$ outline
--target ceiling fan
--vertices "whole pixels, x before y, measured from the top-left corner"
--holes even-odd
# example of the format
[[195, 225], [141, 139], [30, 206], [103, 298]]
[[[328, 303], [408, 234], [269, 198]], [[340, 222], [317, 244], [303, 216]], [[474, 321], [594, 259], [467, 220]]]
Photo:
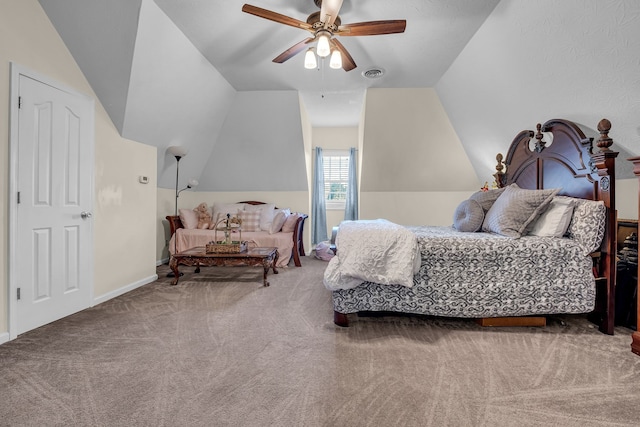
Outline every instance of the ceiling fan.
[[325, 57], [334, 52], [338, 53], [336, 57], [339, 65], [333, 68], [343, 68], [346, 72], [356, 68], [355, 62], [342, 43], [333, 36], [360, 36], [404, 33], [406, 26], [406, 20], [387, 20], [363, 22], [343, 25], [338, 14], [344, 0], [313, 0], [320, 10], [309, 15], [306, 22], [265, 9], [247, 4], [243, 5], [242, 11], [265, 19], [309, 31], [313, 36], [305, 39], [294, 45], [273, 59], [273, 62], [282, 63], [286, 61], [307, 48], [312, 42], [317, 41], [316, 53], [321, 57]]

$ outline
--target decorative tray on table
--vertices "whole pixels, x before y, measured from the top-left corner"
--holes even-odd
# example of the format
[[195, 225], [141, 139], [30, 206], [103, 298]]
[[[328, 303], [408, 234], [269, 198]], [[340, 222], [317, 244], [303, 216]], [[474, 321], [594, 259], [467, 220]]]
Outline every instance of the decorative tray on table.
[[[242, 241], [242, 228], [241, 230], [242, 219], [238, 217], [227, 214], [226, 217], [216, 222], [214, 228], [214, 240], [208, 243], [205, 248], [206, 253], [241, 253], [247, 251], [247, 241]], [[231, 232], [239, 232], [239, 240], [235, 241], [231, 239]], [[225, 237], [224, 240], [217, 240], [217, 233], [219, 230], [223, 232]]]
[[241, 253], [247, 251], [247, 241], [233, 241], [229, 243], [225, 243], [224, 241], [211, 241], [206, 246], [206, 253]]

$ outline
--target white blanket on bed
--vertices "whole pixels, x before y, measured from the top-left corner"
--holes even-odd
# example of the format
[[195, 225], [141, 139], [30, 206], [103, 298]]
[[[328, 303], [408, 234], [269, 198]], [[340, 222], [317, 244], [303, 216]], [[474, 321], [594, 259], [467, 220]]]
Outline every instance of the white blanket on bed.
[[355, 288], [363, 282], [368, 281], [388, 285], [400, 285], [408, 287], [413, 287], [413, 275], [418, 272], [420, 265], [420, 256], [417, 241], [415, 234], [406, 228], [383, 219], [376, 220], [342, 221], [336, 239], [337, 255], [331, 259], [324, 273], [324, 284], [327, 289], [331, 290]]

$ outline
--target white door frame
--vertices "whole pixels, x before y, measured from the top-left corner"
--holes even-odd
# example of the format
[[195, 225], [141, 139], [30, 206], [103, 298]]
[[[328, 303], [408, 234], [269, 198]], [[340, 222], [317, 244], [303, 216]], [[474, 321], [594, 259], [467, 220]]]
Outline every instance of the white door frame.
[[[8, 266], [8, 319], [9, 340], [17, 338], [17, 262], [16, 258], [18, 230], [17, 218], [18, 206], [18, 146], [19, 88], [20, 76], [28, 77], [73, 95], [87, 99], [94, 103], [92, 98], [56, 81], [49, 77], [12, 62], [11, 63], [9, 138], [9, 210], [8, 215], [9, 225]], [[93, 306], [93, 297], [94, 285], [93, 281], [94, 239], [93, 231], [90, 231], [90, 248], [86, 249], [91, 251], [89, 268], [92, 273], [89, 278], [89, 301], [87, 301], [87, 307]], [[90, 171], [89, 176], [92, 195], [92, 203], [95, 203], [94, 190], [95, 186], [94, 177], [94, 158], [95, 132], [91, 133], [92, 138], [89, 156], [91, 160], [89, 167]]]

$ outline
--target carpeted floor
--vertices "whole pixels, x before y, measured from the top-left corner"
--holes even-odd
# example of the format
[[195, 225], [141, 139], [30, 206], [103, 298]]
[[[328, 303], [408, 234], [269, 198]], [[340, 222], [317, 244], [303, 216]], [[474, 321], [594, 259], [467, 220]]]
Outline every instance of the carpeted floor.
[[630, 329], [619, 328], [615, 336], [605, 336], [580, 316], [553, 317], [546, 328], [483, 328], [468, 320], [397, 316], [352, 318], [351, 328], [333, 326], [330, 294], [321, 283], [326, 263], [306, 256], [302, 268], [291, 267], [269, 275], [271, 287], [262, 287], [260, 268], [204, 268], [200, 274], [186, 273], [177, 287], [170, 286], [166, 266], [158, 267], [160, 280], [95, 307], [40, 328], [0, 346], [0, 425], [13, 426], [538, 426], [640, 426], [640, 358], [630, 353]]

